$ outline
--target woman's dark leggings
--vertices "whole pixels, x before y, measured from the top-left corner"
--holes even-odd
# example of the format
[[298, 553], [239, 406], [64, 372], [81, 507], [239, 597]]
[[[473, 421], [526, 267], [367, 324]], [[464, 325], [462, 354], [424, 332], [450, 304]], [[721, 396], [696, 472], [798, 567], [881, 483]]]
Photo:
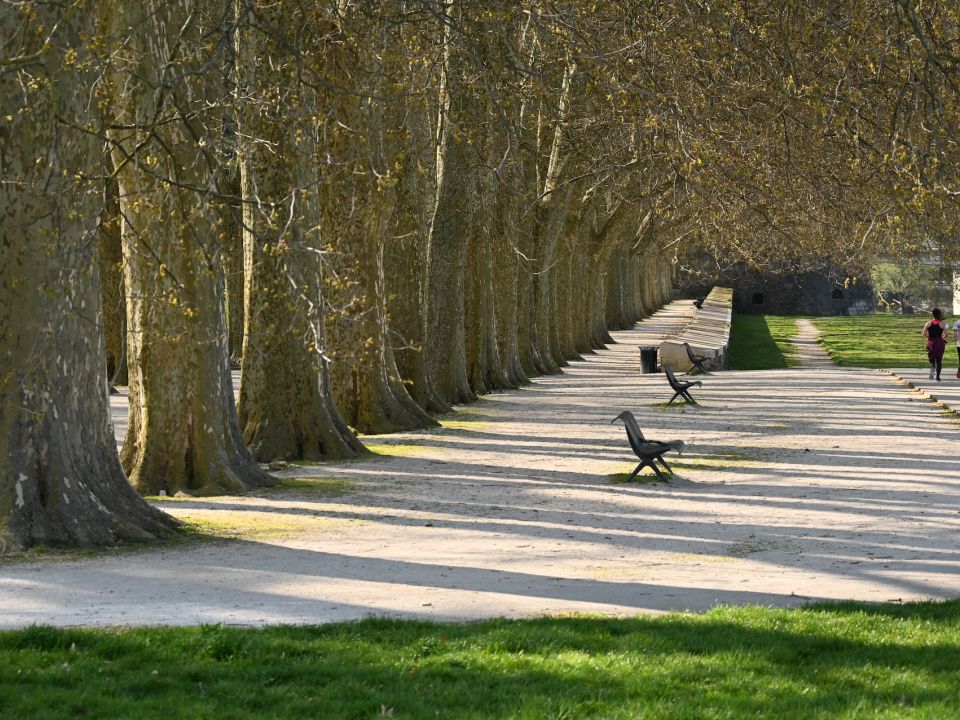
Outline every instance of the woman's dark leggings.
[[[940, 350], [928, 352], [928, 358], [931, 366], [935, 368], [937, 378], [939, 378], [942, 370], [943, 349]], [[960, 353], [960, 348], [958, 348], [958, 353]]]

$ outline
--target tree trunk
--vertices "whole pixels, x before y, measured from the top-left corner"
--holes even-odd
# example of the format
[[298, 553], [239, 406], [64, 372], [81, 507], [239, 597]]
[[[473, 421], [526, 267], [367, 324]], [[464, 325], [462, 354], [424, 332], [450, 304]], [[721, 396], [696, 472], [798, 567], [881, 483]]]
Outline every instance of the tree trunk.
[[112, 178], [105, 181], [103, 210], [101, 214], [99, 230], [99, 260], [103, 321], [107, 366], [107, 377], [110, 383], [127, 386], [125, 295], [122, 267], [121, 223], [116, 181]]
[[29, 67], [30, 84], [9, 68], [0, 75], [0, 114], [9, 120], [0, 132], [5, 182], [0, 183], [0, 494], [0, 552], [38, 545], [102, 546], [125, 540], [152, 540], [171, 532], [178, 523], [141, 500], [127, 482], [119, 463], [108, 408], [105, 349], [101, 333], [100, 286], [96, 220], [100, 213], [97, 189], [79, 178], [100, 173], [101, 145], [91, 135], [71, 130], [71, 125], [97, 127], [97, 119], [91, 116], [88, 92], [97, 77], [81, 68], [95, 67], [95, 60], [84, 48], [84, 38], [94, 36], [94, 9], [87, 2], [37, 4], [31, 22], [52, 30], [51, 41], [40, 54], [46, 34], [20, 34], [23, 18], [15, 5], [0, 7], [0, 36], [28, 38], [18, 49], [41, 58]]
[[521, 360], [519, 341], [519, 293], [520, 289], [519, 276], [521, 263], [516, 244], [518, 240], [515, 223], [509, 222], [516, 216], [508, 210], [516, 204], [511, 189], [500, 185], [497, 189], [499, 210], [492, 240], [494, 306], [498, 348], [507, 383], [515, 387], [529, 382]]
[[[337, 318], [337, 338], [349, 363], [337, 368], [337, 398], [347, 420], [363, 433], [385, 433], [438, 425], [410, 396], [400, 377], [393, 352], [385, 275], [385, 250], [397, 221], [394, 217], [402, 168], [397, 163], [410, 144], [397, 130], [406, 119], [406, 103], [394, 96], [397, 77], [412, 71], [402, 62], [404, 38], [396, 25], [353, 8], [344, 16], [352, 29], [349, 37], [369, 48], [373, 63], [365, 67], [344, 66], [355, 61], [348, 51], [332, 50], [323, 70], [332, 83], [345, 80], [349, 85], [330, 94], [328, 114], [337, 120], [324, 128], [324, 154], [337, 159], [338, 174], [324, 182], [323, 229], [342, 268], [341, 291], [349, 311]], [[402, 212], [415, 213], [409, 206]]]
[[468, 250], [468, 272], [466, 293], [465, 326], [467, 368], [471, 389], [479, 394], [515, 386], [506, 376], [498, 345], [495, 306], [497, 299], [494, 282], [493, 235], [496, 231], [498, 207], [497, 197], [498, 179], [494, 171], [496, 150], [492, 131], [493, 117], [487, 117], [486, 146], [484, 150], [487, 159], [483, 167], [477, 170], [477, 189], [475, 207]]
[[616, 330], [628, 329], [632, 324], [627, 317], [625, 299], [626, 290], [625, 286], [624, 267], [627, 261], [626, 251], [619, 245], [611, 254], [607, 263], [606, 274], [606, 324], [609, 329]]
[[[274, 230], [272, 239], [275, 244], [279, 233], [270, 222], [251, 217], [245, 224], [246, 325], [238, 411], [244, 439], [257, 459], [263, 461], [278, 459], [318, 459], [353, 457], [364, 448], [343, 420], [333, 400], [325, 347], [326, 335], [322, 303], [322, 281], [318, 267], [321, 260], [308, 250], [282, 249], [264, 244], [264, 235]], [[253, 206], [245, 205], [245, 214], [253, 215]], [[262, 183], [259, 192], [268, 192]]]
[[624, 299], [624, 311], [626, 327], [630, 328], [634, 326], [641, 316], [641, 314], [638, 309], [637, 299], [639, 276], [639, 269], [636, 257], [628, 252], [626, 255], [626, 260], [621, 267], [621, 271], [623, 275]]
[[243, 203], [244, 339], [238, 414], [243, 437], [258, 460], [352, 458], [364, 448], [340, 415], [333, 398], [328, 362], [322, 270], [324, 262], [317, 230], [320, 220], [317, 159], [316, 92], [296, 82], [289, 50], [305, 39], [283, 34], [307, 31], [311, 24], [283, 18], [284, 6], [257, 7], [256, 22], [251, 22], [247, 6], [238, 6], [238, 27], [236, 48], [240, 175]]
[[111, 134], [123, 215], [123, 242], [128, 301], [130, 400], [129, 430], [120, 456], [133, 486], [143, 494], [210, 494], [237, 492], [272, 480], [258, 468], [241, 438], [234, 401], [228, 355], [220, 214], [226, 211], [217, 188], [223, 168], [218, 151], [223, 90], [213, 70], [223, 59], [206, 55], [210, 47], [220, 54], [230, 43], [212, 41], [231, 18], [205, 15], [203, 6], [189, 0], [151, 1], [121, 5], [112, 14], [114, 32], [128, 36], [124, 54], [116, 57], [112, 81], [117, 128]]
[[516, 238], [516, 244], [518, 249], [517, 300], [517, 328], [520, 360], [523, 373], [528, 377], [539, 375], [544, 362], [541, 358], [539, 345], [535, 340], [536, 324], [534, 318], [535, 314], [534, 271], [535, 263], [531, 258], [533, 254], [533, 244], [531, 227], [521, 221]]
[[443, 77], [440, 93], [441, 101], [440, 139], [437, 155], [437, 185], [436, 202], [427, 249], [426, 358], [433, 386], [441, 400], [447, 403], [469, 402], [476, 399], [467, 379], [464, 326], [465, 269], [467, 265], [467, 247], [471, 223], [471, 208], [476, 188], [474, 166], [479, 162], [472, 146], [473, 113], [476, 105], [471, 96], [472, 89], [464, 76], [465, 70], [461, 50], [455, 46], [451, 25], [446, 23]]
[[[427, 247], [432, 213], [435, 205], [435, 144], [429, 116], [428, 102], [424, 99], [408, 98], [405, 112], [408, 146], [400, 155], [395, 209], [392, 218], [392, 237], [387, 239], [384, 250], [384, 263], [388, 316], [395, 361], [404, 385], [418, 406], [429, 412], [440, 413], [450, 411], [450, 406], [439, 398], [433, 389], [428, 370], [424, 345], [426, 331]], [[411, 67], [410, 86], [425, 85], [427, 81]]]
[[353, 267], [361, 279], [360, 296], [361, 309], [352, 320], [354, 335], [361, 340], [358, 357], [351, 369], [351, 384], [348, 402], [348, 417], [361, 432], [375, 434], [435, 426], [437, 422], [415, 403], [403, 384], [396, 366], [388, 330], [383, 250], [393, 210], [393, 189], [377, 188], [368, 195], [358, 236], [347, 235], [341, 245], [344, 255], [351, 258]]
[[579, 300], [575, 283], [574, 260], [574, 254], [571, 248], [567, 247], [564, 251], [559, 269], [559, 282], [556, 289], [558, 326], [558, 336], [559, 348], [565, 360], [582, 360], [577, 348], [575, 327], [579, 316], [584, 310], [583, 304]]
[[519, 341], [520, 308], [519, 304], [521, 261], [519, 247], [521, 232], [520, 190], [522, 186], [522, 168], [517, 149], [517, 134], [511, 126], [503, 129], [504, 138], [502, 143], [511, 148], [510, 154], [502, 160], [500, 174], [492, 176], [491, 191], [494, 200], [493, 213], [490, 219], [490, 248], [492, 267], [493, 320], [495, 325], [497, 348], [507, 386], [516, 387], [529, 382], [521, 360]]
[[533, 292], [532, 335], [535, 352], [535, 357], [539, 359], [538, 370], [545, 374], [559, 373], [561, 366], [565, 364], [559, 348], [554, 310], [554, 290], [553, 285], [556, 281], [557, 267], [557, 247], [564, 230], [569, 194], [568, 190], [557, 191], [540, 201], [535, 210], [535, 238], [534, 253], [536, 270], [532, 279]]
[[[565, 362], [561, 356], [554, 316], [554, 292], [551, 286], [558, 245], [566, 229], [567, 213], [571, 197], [571, 187], [561, 188], [560, 181], [564, 161], [565, 125], [570, 106], [575, 65], [570, 61], [565, 69], [561, 85], [556, 119], [553, 123], [553, 133], [549, 134], [542, 113], [538, 121], [538, 165], [545, 163], [542, 185], [538, 189], [538, 196], [534, 208], [533, 256], [535, 260], [535, 272], [533, 278], [533, 308], [532, 337], [539, 370], [545, 373], [557, 373]], [[551, 134], [548, 146], [546, 139]], [[541, 148], [547, 148], [546, 155]]]
[[[223, 225], [223, 262], [225, 278], [227, 327], [228, 331], [228, 350], [232, 367], [241, 366], [242, 360], [245, 319], [245, 307], [244, 290], [245, 284], [243, 228], [243, 211], [240, 202], [229, 202], [224, 208], [222, 217]], [[230, 177], [225, 184], [227, 194], [238, 199], [242, 197], [241, 181], [238, 172], [235, 177]]]

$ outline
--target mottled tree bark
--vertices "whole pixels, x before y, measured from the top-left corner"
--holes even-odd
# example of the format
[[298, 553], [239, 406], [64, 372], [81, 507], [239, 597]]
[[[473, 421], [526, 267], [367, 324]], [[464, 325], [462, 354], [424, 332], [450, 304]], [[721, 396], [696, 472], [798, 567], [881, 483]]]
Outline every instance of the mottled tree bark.
[[322, 270], [324, 261], [318, 231], [321, 213], [318, 195], [317, 98], [314, 90], [298, 81], [290, 48], [310, 47], [316, 26], [305, 17], [288, 17], [291, 8], [280, 5], [251, 3], [238, 6], [236, 46], [240, 176], [243, 204], [244, 340], [238, 413], [244, 439], [258, 460], [351, 458], [364, 449], [339, 413], [333, 398], [328, 362]]
[[586, 237], [583, 243], [588, 257], [587, 267], [590, 280], [590, 295], [589, 302], [590, 324], [589, 337], [591, 345], [598, 348], [614, 341], [609, 332], [611, 326], [608, 317], [609, 296], [611, 292], [610, 269], [615, 252], [622, 245], [628, 217], [621, 202], [604, 211], [592, 206], [589, 215], [589, 226], [584, 230]]
[[341, 262], [345, 275], [357, 281], [347, 292], [352, 310], [339, 324], [338, 337], [350, 345], [349, 366], [338, 368], [338, 400], [348, 421], [364, 433], [384, 433], [438, 425], [411, 397], [399, 374], [393, 351], [385, 274], [385, 249], [394, 231], [400, 169], [396, 166], [398, 158], [409, 149], [409, 143], [396, 130], [406, 118], [406, 105], [391, 80], [398, 74], [410, 72], [403, 62], [404, 39], [397, 26], [384, 19], [357, 11], [357, 34], [351, 39], [371, 49], [372, 64], [358, 66], [348, 54], [338, 55], [335, 65], [324, 68], [333, 83], [340, 77], [354, 77], [351, 86], [334, 92], [330, 108], [337, 121], [325, 129], [325, 151], [342, 160], [340, 176], [326, 184], [328, 195], [324, 204], [324, 230]]
[[515, 238], [509, 238], [502, 230], [494, 236], [494, 244], [492, 252], [494, 264], [493, 275], [493, 285], [496, 298], [494, 305], [498, 350], [501, 360], [507, 387], [516, 387], [529, 382], [521, 361], [519, 343], [519, 312], [518, 301], [520, 261], [514, 246]]
[[[94, 33], [95, 9], [91, 2], [36, 4], [33, 24], [21, 33], [23, 19], [15, 5], [0, 6], [0, 32], [11, 57], [36, 58], [7, 66], [0, 75], [0, 114], [9, 120], [0, 127], [0, 163], [5, 181], [0, 184], [0, 490], [0, 552], [38, 545], [99, 546], [126, 540], [151, 540], [172, 532], [177, 522], [146, 504], [128, 484], [119, 463], [108, 408], [105, 350], [101, 331], [100, 286], [96, 220], [102, 209], [102, 196], [93, 184], [79, 179], [100, 172], [101, 144], [73, 126], [98, 127], [88, 95], [96, 76], [88, 70], [95, 61], [83, 44]], [[40, 52], [49, 34], [52, 41]]]
[[566, 361], [582, 359], [577, 348], [575, 333], [576, 317], [583, 312], [583, 306], [578, 300], [574, 280], [574, 255], [571, 247], [567, 244], [564, 248], [559, 266], [558, 280], [555, 290], [559, 350]]
[[521, 220], [515, 242], [518, 254], [517, 297], [517, 327], [519, 356], [522, 370], [527, 377], [532, 377], [540, 374], [545, 361], [541, 359], [540, 346], [535, 340], [535, 310], [534, 287], [535, 264], [533, 260], [533, 244], [532, 231], [529, 225]]
[[558, 272], [557, 248], [565, 228], [570, 192], [569, 188], [555, 191], [539, 202], [535, 210], [536, 219], [534, 251], [536, 260], [535, 271], [532, 278], [533, 299], [532, 326], [531, 331], [533, 344], [536, 348], [535, 355], [538, 360], [537, 370], [545, 374], [558, 373], [565, 362], [560, 351], [556, 323], [554, 298]]
[[[342, 418], [333, 400], [325, 347], [326, 333], [322, 305], [322, 283], [318, 267], [320, 259], [308, 250], [264, 244], [264, 234], [273, 229], [272, 241], [277, 242], [278, 229], [264, 219], [250, 217], [245, 234], [245, 278], [247, 305], [245, 339], [238, 411], [243, 435], [255, 457], [262, 461], [278, 459], [318, 459], [352, 457], [364, 448]], [[248, 214], [253, 214], [253, 208], [248, 205]]]
[[606, 324], [609, 329], [618, 330], [629, 329], [633, 324], [628, 316], [626, 306], [626, 297], [628, 290], [626, 286], [625, 271], [627, 263], [627, 252], [622, 246], [618, 246], [611, 254], [607, 263], [606, 282]]
[[543, 163], [542, 181], [538, 187], [538, 197], [533, 209], [533, 255], [535, 266], [533, 278], [533, 307], [531, 333], [537, 370], [544, 373], [557, 373], [565, 362], [560, 352], [557, 330], [554, 317], [554, 292], [552, 286], [558, 245], [566, 229], [567, 215], [572, 195], [572, 188], [559, 186], [564, 162], [565, 125], [572, 98], [572, 80], [575, 70], [574, 63], [568, 63], [562, 78], [556, 117], [550, 133], [542, 112], [538, 122], [537, 143], [538, 165]]
[[[455, 45], [451, 23], [445, 25], [445, 46], [441, 103], [440, 138], [437, 154], [437, 193], [427, 250], [426, 336], [425, 345], [428, 368], [434, 389], [442, 401], [449, 403], [469, 402], [476, 399], [467, 379], [464, 325], [465, 305], [465, 269], [467, 265], [467, 246], [471, 228], [471, 206], [476, 188], [474, 167], [479, 161], [472, 145], [475, 139], [472, 134], [476, 102], [465, 76], [465, 63], [461, 50]], [[458, 6], [450, 11], [455, 14], [459, 12]]]
[[[427, 99], [407, 97], [405, 101], [405, 136], [408, 146], [400, 153], [395, 208], [391, 219], [392, 235], [385, 243], [384, 258], [388, 320], [396, 364], [404, 385], [418, 406], [429, 412], [438, 413], [449, 411], [450, 405], [440, 400], [434, 391], [428, 370], [424, 345], [426, 330], [427, 246], [435, 200], [435, 172], [436, 150], [433, 130], [429, 117], [431, 106]], [[411, 67], [409, 79], [411, 87], [425, 86], [428, 80]]]
[[151, 1], [116, 6], [111, 17], [114, 33], [126, 37], [125, 52], [114, 59], [113, 88], [116, 125], [111, 134], [123, 216], [123, 242], [128, 301], [130, 400], [129, 430], [120, 456], [133, 486], [144, 494], [187, 492], [194, 495], [236, 492], [272, 481], [259, 469], [240, 436], [230, 374], [222, 261], [221, 213], [226, 212], [218, 185], [223, 165], [219, 153], [222, 83], [213, 69], [229, 46], [225, 27], [231, 18], [206, 14], [204, 5], [193, 0]]
[[[222, 253], [225, 278], [226, 304], [226, 311], [228, 334], [228, 349], [232, 368], [242, 364], [245, 318], [245, 305], [244, 292], [245, 282], [243, 228], [243, 211], [240, 203], [230, 201], [224, 205], [221, 219], [222, 225], [223, 248]], [[230, 177], [225, 184], [225, 193], [239, 199], [242, 195], [239, 173], [234, 177]]]
[[[516, 149], [506, 159], [501, 174], [494, 186], [496, 201], [495, 212], [491, 222], [491, 253], [493, 264], [494, 319], [496, 326], [498, 350], [506, 381], [509, 386], [516, 387], [529, 382], [521, 360], [519, 335], [520, 313], [519, 297], [520, 289], [521, 256], [519, 250], [521, 228], [520, 211], [520, 166]], [[513, 135], [510, 140], [511, 147], [516, 148], [516, 139]]]
[[415, 403], [428, 412], [439, 413], [449, 411], [450, 406], [439, 399], [432, 387], [424, 350], [424, 339], [426, 331], [425, 303], [426, 263], [425, 255], [426, 233], [422, 235], [409, 235], [389, 241], [385, 249], [385, 268], [387, 277], [389, 322], [396, 365], [403, 383]]
[[571, 312], [573, 323], [573, 342], [577, 353], [581, 355], [593, 352], [594, 346], [591, 341], [591, 306], [593, 295], [593, 290], [587, 260], [582, 251], [578, 250], [571, 264], [571, 280], [573, 299]]
[[377, 434], [434, 426], [438, 423], [416, 404], [403, 384], [396, 366], [388, 329], [383, 251], [394, 206], [392, 188], [377, 188], [368, 194], [357, 235], [350, 234], [344, 237], [340, 246], [360, 279], [359, 296], [360, 310], [352, 319], [354, 336], [359, 339], [357, 359], [350, 369], [350, 385], [346, 393], [347, 405], [343, 408], [349, 420], [362, 432]]
[[493, 141], [493, 118], [489, 116], [486, 120], [485, 144], [484, 153], [487, 159], [477, 171], [477, 190], [469, 243], [465, 311], [465, 328], [467, 373], [472, 391], [479, 394], [515, 386], [507, 377], [502, 363], [497, 338], [497, 322], [495, 305], [498, 300], [494, 282], [493, 235], [496, 231], [498, 210], [497, 195], [499, 181], [494, 171], [497, 149]]
[[104, 338], [105, 342], [108, 380], [118, 385], [127, 385], [125, 295], [122, 268], [121, 220], [115, 178], [104, 180], [104, 197], [99, 226], [99, 260]]

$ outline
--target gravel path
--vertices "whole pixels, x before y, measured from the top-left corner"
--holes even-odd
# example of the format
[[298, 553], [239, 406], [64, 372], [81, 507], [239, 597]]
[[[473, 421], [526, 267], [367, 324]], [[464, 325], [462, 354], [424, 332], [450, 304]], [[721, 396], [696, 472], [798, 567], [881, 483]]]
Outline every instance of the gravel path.
[[[960, 425], [915, 391], [883, 372], [824, 366], [771, 371], [711, 373], [694, 407], [658, 407], [671, 396], [661, 375], [638, 374], [637, 346], [657, 341], [683, 324], [688, 304], [674, 304], [630, 331], [614, 333], [617, 343], [519, 391], [495, 394], [449, 417], [442, 429], [376, 438], [394, 456], [368, 461], [284, 469], [281, 476], [336, 478], [326, 493], [309, 487], [250, 496], [163, 503], [165, 509], [198, 522], [247, 528], [234, 539], [111, 553], [89, 558], [0, 564], [0, 624], [114, 625], [315, 623], [382, 615], [452, 620], [579, 611], [621, 614], [704, 609], [719, 604], [757, 603], [787, 607], [818, 599], [901, 600], [960, 596]], [[607, 475], [631, 471], [634, 464], [621, 426], [609, 422], [622, 409], [632, 409], [649, 435], [690, 444], [670, 484], [615, 484]]]

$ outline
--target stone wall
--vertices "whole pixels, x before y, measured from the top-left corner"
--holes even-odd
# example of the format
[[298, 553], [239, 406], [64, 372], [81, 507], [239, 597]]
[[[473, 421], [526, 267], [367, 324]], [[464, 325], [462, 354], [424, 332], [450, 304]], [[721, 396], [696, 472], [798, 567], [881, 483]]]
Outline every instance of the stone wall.
[[[738, 313], [759, 313], [789, 315], [855, 315], [866, 314], [874, 311], [874, 291], [871, 285], [861, 280], [847, 282], [844, 273], [835, 271], [784, 273], [764, 273], [739, 267], [723, 273], [719, 282], [734, 289], [734, 311]], [[678, 277], [678, 291], [683, 296], [704, 297], [714, 283], [706, 284]]]
[[685, 345], [689, 344], [694, 354], [710, 358], [705, 364], [712, 369], [725, 369], [727, 365], [727, 356], [732, 316], [733, 292], [728, 288], [715, 287], [705, 297], [704, 301], [689, 324], [684, 327], [676, 336], [664, 341], [659, 347], [659, 358], [661, 366], [676, 372], [686, 372], [691, 366]]

